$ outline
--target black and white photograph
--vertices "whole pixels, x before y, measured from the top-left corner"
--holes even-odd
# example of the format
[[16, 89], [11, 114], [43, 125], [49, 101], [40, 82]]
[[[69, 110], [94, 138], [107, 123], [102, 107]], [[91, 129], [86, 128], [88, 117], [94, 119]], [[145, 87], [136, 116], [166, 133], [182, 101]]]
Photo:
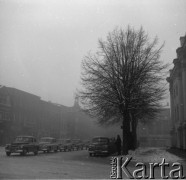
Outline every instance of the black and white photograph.
[[186, 179], [186, 0], [0, 0], [0, 179], [4, 180], [11, 179]]

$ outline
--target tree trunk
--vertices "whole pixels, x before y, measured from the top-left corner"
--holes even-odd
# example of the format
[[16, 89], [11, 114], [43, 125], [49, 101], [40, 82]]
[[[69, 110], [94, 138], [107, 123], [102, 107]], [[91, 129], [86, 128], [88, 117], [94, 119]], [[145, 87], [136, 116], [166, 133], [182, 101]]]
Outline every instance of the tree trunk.
[[123, 117], [122, 129], [123, 131], [123, 144], [122, 153], [123, 155], [127, 155], [128, 154], [129, 146], [129, 139], [130, 139], [129, 135], [130, 129], [130, 125], [129, 118], [127, 114], [126, 113]]
[[137, 140], [137, 121], [132, 115], [132, 131], [131, 135], [132, 137], [131, 142], [132, 140], [131, 144], [132, 142], [131, 149], [131, 150], [135, 150], [136, 149], [138, 145]]
[[137, 122], [134, 120], [132, 124], [132, 135], [133, 143], [132, 150], [135, 150], [136, 149], [138, 145], [137, 140]]

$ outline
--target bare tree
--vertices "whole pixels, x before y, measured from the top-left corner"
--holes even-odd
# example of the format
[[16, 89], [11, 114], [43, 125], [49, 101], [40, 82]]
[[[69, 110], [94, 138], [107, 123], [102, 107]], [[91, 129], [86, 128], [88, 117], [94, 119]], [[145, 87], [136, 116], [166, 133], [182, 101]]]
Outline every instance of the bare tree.
[[[153, 117], [160, 107], [160, 103], [165, 94], [164, 75], [167, 65], [160, 60], [160, 56], [163, 45], [157, 48], [158, 41], [157, 37], [150, 41], [147, 34], [144, 32], [143, 28], [136, 30], [129, 27], [126, 30], [117, 28], [108, 35], [105, 41], [99, 39], [99, 47], [97, 52], [93, 54], [89, 53], [82, 62], [82, 82], [83, 88], [80, 92], [80, 96], [83, 109], [90, 115], [97, 118], [100, 124], [105, 124], [122, 123], [123, 135], [123, 154], [128, 154], [129, 144], [132, 136], [136, 137], [136, 129], [138, 120], [146, 117]], [[134, 137], [133, 141], [135, 141]]]

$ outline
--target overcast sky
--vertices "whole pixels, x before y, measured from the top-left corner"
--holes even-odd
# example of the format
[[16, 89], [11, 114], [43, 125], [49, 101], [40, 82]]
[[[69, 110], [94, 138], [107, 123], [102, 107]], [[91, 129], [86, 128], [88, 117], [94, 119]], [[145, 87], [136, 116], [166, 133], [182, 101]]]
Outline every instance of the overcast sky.
[[176, 56], [176, 49], [180, 46], [179, 37], [186, 35], [186, 0], [0, 0], [0, 84], [3, 85], [16, 88], [39, 96], [43, 99], [62, 104], [68, 106], [72, 106], [74, 102], [74, 93], [79, 86], [81, 67], [81, 62], [84, 56], [90, 51], [96, 52], [99, 38], [105, 38], [109, 31], [111, 31], [117, 26], [124, 28], [130, 25], [138, 30], [142, 25], [144, 29], [153, 39], [156, 35], [160, 38], [160, 43], [166, 42], [161, 58], [166, 62], [172, 63], [172, 61]]

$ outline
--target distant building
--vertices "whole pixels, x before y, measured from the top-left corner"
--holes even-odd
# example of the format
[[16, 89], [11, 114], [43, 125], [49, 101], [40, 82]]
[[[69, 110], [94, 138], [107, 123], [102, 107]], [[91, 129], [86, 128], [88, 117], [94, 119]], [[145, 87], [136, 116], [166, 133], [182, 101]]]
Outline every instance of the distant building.
[[165, 109], [161, 109], [160, 111], [154, 119], [144, 124], [139, 122], [137, 130], [138, 138], [139, 145], [143, 147], [170, 147], [170, 109], [168, 108], [163, 108]]
[[41, 100], [39, 96], [22, 91], [15, 88], [0, 86], [0, 145], [5, 144], [13, 140], [15, 136], [22, 135], [33, 135], [38, 138], [45, 136], [49, 136], [57, 138], [72, 137], [74, 133], [74, 118], [72, 115], [72, 108], [50, 102], [45, 101]]
[[81, 139], [83, 140], [90, 139], [95, 136], [100, 136], [115, 137], [122, 132], [119, 125], [114, 126], [110, 127], [99, 127], [99, 125], [95, 123], [95, 118], [94, 120], [84, 113], [79, 106], [78, 100], [76, 97], [75, 102], [73, 107], [67, 107], [60, 104], [56, 104], [51, 102], [43, 101], [40, 97], [33, 94], [28, 93], [18, 89], [4, 86], [0, 86], [0, 145], [3, 145], [12, 141], [16, 136], [21, 135], [33, 135], [38, 139], [45, 136], [50, 136], [56, 138]]
[[17, 89], [3, 86], [0, 89], [0, 144], [4, 144], [8, 141], [12, 140], [13, 137], [20, 134], [35, 135], [37, 132], [39, 127], [40, 117], [40, 97], [37, 96]]
[[170, 76], [166, 79], [169, 83], [170, 96], [171, 108], [171, 137], [172, 147], [175, 147], [186, 150], [186, 36], [182, 37], [180, 37], [180, 47], [176, 49], [177, 57], [177, 58], [173, 60], [174, 65], [173, 69], [170, 70]]
[[12, 118], [11, 111], [12, 108], [11, 107], [10, 96], [7, 91], [5, 91], [3, 86], [0, 87], [0, 93], [1, 91], [0, 96], [0, 145], [5, 143], [6, 142], [6, 138], [1, 138], [7, 135], [7, 130], [10, 125], [11, 119]]

